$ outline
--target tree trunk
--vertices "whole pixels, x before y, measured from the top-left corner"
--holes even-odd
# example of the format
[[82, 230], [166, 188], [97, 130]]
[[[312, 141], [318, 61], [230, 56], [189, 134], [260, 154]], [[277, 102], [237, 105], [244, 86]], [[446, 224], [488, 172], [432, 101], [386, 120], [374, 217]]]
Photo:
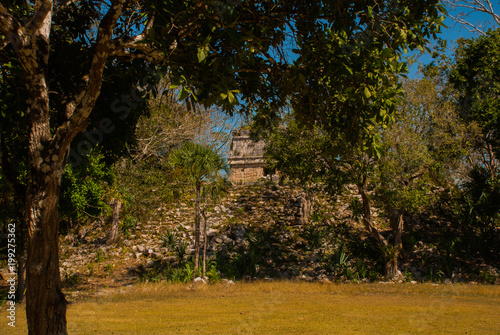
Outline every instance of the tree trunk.
[[204, 209], [203, 211], [202, 209], [201, 213], [203, 217], [204, 221], [203, 236], [203, 244], [204, 242], [203, 249], [203, 264], [202, 277], [205, 278], [206, 276], [206, 260], [207, 240], [207, 220]]
[[111, 51], [111, 40], [117, 20], [122, 14], [125, 1], [117, 1], [109, 8], [99, 24], [92, 62], [87, 75], [82, 77], [82, 88], [75, 90], [70, 89], [69, 99], [60, 110], [61, 123], [51, 122], [51, 113], [58, 108], [50, 107], [48, 80], [49, 71], [50, 37], [54, 1], [36, 1], [32, 18], [22, 18], [27, 22], [24, 26], [0, 3], [0, 29], [12, 45], [18, 60], [22, 66], [26, 89], [29, 173], [27, 181], [25, 200], [25, 222], [27, 227], [26, 297], [26, 310], [29, 335], [66, 334], [66, 301], [61, 289], [61, 283], [59, 270], [58, 223], [58, 202], [62, 175], [68, 150], [71, 142], [77, 134], [85, 129], [91, 112], [99, 95], [106, 61]]
[[66, 327], [66, 312], [67, 302], [62, 292], [59, 268], [58, 221], [58, 201], [63, 165], [54, 161], [52, 167], [42, 162], [39, 169], [33, 167], [28, 182], [28, 187], [26, 201], [26, 215], [28, 226], [28, 253], [26, 273], [27, 281], [26, 310], [29, 334], [43, 335], [48, 334], [67, 334]]
[[385, 268], [385, 274], [386, 278], [394, 278], [398, 273], [398, 258], [396, 253], [396, 256], [393, 258], [388, 259]]
[[398, 211], [394, 211], [389, 219], [392, 232], [394, 239], [392, 246], [388, 246], [387, 250], [386, 261], [386, 277], [391, 278], [395, 277], [399, 273], [398, 268], [398, 259], [400, 255], [403, 251], [402, 242], [402, 234], [404, 223], [403, 214]]
[[196, 276], [196, 272], [197, 272], [199, 266], [200, 250], [200, 220], [200, 214], [201, 192], [201, 185], [197, 183], [196, 187], [195, 220], [195, 258], [194, 262], [193, 281]]
[[359, 193], [362, 199], [363, 213], [363, 222], [365, 227], [370, 234], [376, 241], [381, 247], [387, 246], [388, 244], [387, 240], [383, 237], [373, 224], [371, 217], [371, 212], [369, 200], [368, 196], [366, 193], [365, 186], [364, 182], [357, 185], [358, 189], [358, 193]]
[[120, 200], [115, 198], [112, 202], [113, 206], [113, 210], [111, 228], [108, 240], [107, 239], [107, 244], [110, 245], [118, 242], [119, 240], [119, 218], [121, 206], [121, 204]]
[[393, 233], [395, 237], [394, 243], [394, 247], [400, 252], [403, 250], [402, 241], [402, 235], [404, 223], [403, 217], [403, 213], [398, 213], [397, 216], [397, 223], [393, 228]]
[[388, 278], [392, 278], [398, 274], [398, 259], [399, 253], [402, 248], [401, 238], [403, 226], [403, 218], [402, 214], [399, 215], [397, 220], [390, 219], [391, 228], [395, 236], [394, 245], [391, 245], [380, 233], [376, 227], [375, 227], [371, 218], [371, 210], [368, 196], [365, 189], [364, 179], [363, 182], [357, 185], [359, 193], [362, 199], [363, 211], [363, 222], [365, 227], [372, 237], [373, 237], [383, 253], [385, 261], [385, 276]]

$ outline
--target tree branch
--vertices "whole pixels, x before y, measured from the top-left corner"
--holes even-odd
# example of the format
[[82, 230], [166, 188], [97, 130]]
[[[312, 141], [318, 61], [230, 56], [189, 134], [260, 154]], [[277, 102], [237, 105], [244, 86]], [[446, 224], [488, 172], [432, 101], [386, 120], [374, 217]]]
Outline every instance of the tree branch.
[[144, 29], [141, 33], [135, 36], [124, 39], [125, 38], [119, 38], [112, 40], [110, 48], [112, 54], [116, 50], [127, 48], [136, 48], [137, 46], [136, 44], [145, 40], [154, 24], [154, 15], [150, 20], [149, 20]]
[[467, 0], [457, 1], [445, 0], [444, 2], [451, 8], [457, 9], [461, 9], [470, 10], [469, 14], [463, 12], [456, 16], [450, 15], [451, 18], [457, 22], [465, 26], [468, 26], [470, 31], [479, 33], [480, 34], [486, 34], [485, 29], [479, 24], [475, 24], [471, 22], [464, 18], [473, 12], [481, 12], [490, 15], [493, 19], [496, 24], [500, 26], [500, 16], [496, 13], [490, 0]]
[[88, 117], [94, 107], [100, 92], [102, 81], [102, 77], [106, 62], [110, 54], [110, 41], [117, 21], [123, 12], [126, 0], [114, 0], [109, 9], [101, 21], [98, 31], [94, 54], [91, 67], [87, 75], [82, 78], [83, 88], [80, 93], [76, 94], [74, 100], [66, 103], [66, 115], [69, 119], [59, 127], [56, 132], [54, 138], [54, 142], [60, 150], [60, 154], [64, 154], [66, 150], [69, 146], [74, 136], [84, 129], [88, 121]]
[[[46, 22], [51, 21], [52, 15], [53, 1], [49, 0], [42, 0], [40, 1], [36, 1], [35, 6], [35, 13], [30, 21], [27, 26], [30, 31], [36, 31], [43, 27], [45, 29], [50, 29], [51, 25]], [[46, 36], [50, 36], [48, 32], [42, 35]]]

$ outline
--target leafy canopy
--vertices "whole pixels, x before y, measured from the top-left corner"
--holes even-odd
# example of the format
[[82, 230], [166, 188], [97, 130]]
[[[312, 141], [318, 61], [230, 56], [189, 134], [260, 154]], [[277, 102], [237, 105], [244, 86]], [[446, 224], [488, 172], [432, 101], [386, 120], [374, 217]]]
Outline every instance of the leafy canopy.
[[500, 29], [488, 31], [486, 35], [481, 36], [476, 39], [462, 40], [456, 52], [455, 63], [450, 72], [450, 82], [457, 91], [461, 115], [466, 122], [477, 122], [480, 126], [484, 137], [486, 141], [495, 147], [497, 158], [500, 154], [500, 34]]
[[191, 183], [196, 187], [201, 186], [201, 184], [216, 180], [221, 177], [223, 173], [228, 174], [229, 172], [229, 167], [226, 161], [217, 153], [212, 149], [201, 144], [188, 142], [180, 148], [172, 152], [169, 157], [169, 163], [173, 168], [180, 180], [185, 180]]

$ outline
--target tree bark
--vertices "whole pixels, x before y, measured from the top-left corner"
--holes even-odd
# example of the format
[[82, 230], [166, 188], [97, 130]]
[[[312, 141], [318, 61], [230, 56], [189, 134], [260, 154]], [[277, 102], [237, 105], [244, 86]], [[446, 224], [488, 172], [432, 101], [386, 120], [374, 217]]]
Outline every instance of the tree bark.
[[[29, 334], [43, 335], [48, 334], [67, 334], [66, 327], [66, 312], [67, 302], [62, 292], [59, 268], [59, 259], [58, 230], [59, 224], [57, 210], [63, 165], [55, 162], [53, 168], [45, 173], [40, 169], [33, 168], [29, 179], [26, 203], [28, 228], [28, 254], [26, 274], [27, 279], [26, 310]], [[41, 166], [46, 166], [44, 162]]]
[[113, 210], [111, 228], [108, 240], [107, 239], [107, 244], [110, 245], [118, 242], [119, 240], [119, 228], [118, 230], [119, 222], [119, 218], [121, 206], [121, 204], [120, 200], [115, 198], [112, 203], [113, 205]]

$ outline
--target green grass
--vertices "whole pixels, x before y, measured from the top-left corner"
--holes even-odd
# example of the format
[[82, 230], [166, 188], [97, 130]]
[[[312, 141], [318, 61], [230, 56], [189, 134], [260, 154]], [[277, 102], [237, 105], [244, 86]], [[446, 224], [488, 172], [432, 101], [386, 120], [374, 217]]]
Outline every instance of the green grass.
[[[285, 334], [477, 334], [499, 334], [498, 321], [500, 317], [500, 287], [479, 285], [385, 284], [317, 284], [282, 282], [259, 283], [240, 283], [229, 286], [223, 284], [204, 286], [162, 284], [147, 284], [134, 286], [97, 297], [84, 299], [71, 305], [68, 310], [68, 329], [70, 334]], [[7, 325], [4, 316], [0, 325], [0, 334], [26, 334], [24, 312], [18, 311], [16, 332], [5, 332]], [[0, 312], [5, 315], [5, 305]]]

